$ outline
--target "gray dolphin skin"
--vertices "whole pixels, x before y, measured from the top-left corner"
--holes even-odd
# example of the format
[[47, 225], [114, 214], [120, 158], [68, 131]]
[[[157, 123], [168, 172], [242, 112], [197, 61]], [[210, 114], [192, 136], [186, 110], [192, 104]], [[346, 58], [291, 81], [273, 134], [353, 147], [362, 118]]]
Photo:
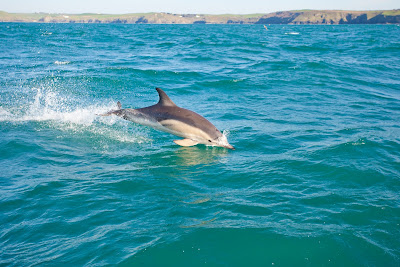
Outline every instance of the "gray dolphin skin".
[[230, 149], [234, 149], [235, 148], [228, 143], [226, 136], [221, 133], [215, 126], [202, 116], [194, 112], [177, 106], [167, 95], [164, 91], [157, 87], [156, 89], [159, 95], [159, 102], [156, 104], [148, 107], [137, 109], [122, 109], [120, 102], [117, 102], [119, 110], [113, 110], [101, 115], [102, 116], [106, 116], [115, 115], [127, 120], [178, 136], [185, 138], [180, 140], [174, 140], [175, 143], [181, 146], [191, 146], [199, 144], [222, 147]]

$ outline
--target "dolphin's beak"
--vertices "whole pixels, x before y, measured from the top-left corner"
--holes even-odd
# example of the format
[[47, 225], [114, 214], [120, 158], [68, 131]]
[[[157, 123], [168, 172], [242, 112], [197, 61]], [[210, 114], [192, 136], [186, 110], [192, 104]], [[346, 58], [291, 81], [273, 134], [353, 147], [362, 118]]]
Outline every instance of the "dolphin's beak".
[[231, 145], [229, 144], [223, 147], [233, 150], [235, 150], [235, 148]]

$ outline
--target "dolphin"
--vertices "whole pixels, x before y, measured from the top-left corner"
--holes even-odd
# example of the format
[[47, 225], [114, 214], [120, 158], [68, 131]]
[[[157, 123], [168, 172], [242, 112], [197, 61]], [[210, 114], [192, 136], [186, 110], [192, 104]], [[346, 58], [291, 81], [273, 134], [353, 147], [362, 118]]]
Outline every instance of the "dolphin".
[[157, 104], [147, 107], [136, 109], [129, 109], [131, 108], [122, 109], [121, 102], [117, 102], [118, 110], [112, 110], [104, 114], [100, 114], [100, 116], [106, 116], [115, 115], [127, 120], [178, 136], [185, 139], [174, 140], [175, 143], [181, 146], [193, 146], [199, 144], [203, 144], [209, 146], [216, 146], [230, 149], [234, 149], [234, 147], [228, 143], [226, 136], [221, 133], [212, 123], [200, 115], [194, 112], [177, 106], [162, 89], [156, 88], [159, 95], [159, 101]]

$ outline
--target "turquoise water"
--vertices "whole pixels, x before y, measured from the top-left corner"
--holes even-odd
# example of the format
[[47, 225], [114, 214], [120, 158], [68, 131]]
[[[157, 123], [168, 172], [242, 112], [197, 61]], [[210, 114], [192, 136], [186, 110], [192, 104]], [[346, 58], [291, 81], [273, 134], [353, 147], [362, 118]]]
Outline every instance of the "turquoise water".
[[[400, 27], [393, 25], [301, 26], [271, 25], [267, 32], [262, 25], [136, 25], [34, 24], [0, 23], [0, 266], [52, 265], [95, 266], [104, 265], [147, 266], [400, 266]], [[155, 87], [163, 88], [175, 103], [203, 115], [226, 134], [235, 151], [207, 146], [180, 147], [172, 142], [176, 137], [114, 117], [99, 117], [95, 115], [115, 108], [118, 100], [125, 107], [138, 108], [151, 105], [159, 101]]]

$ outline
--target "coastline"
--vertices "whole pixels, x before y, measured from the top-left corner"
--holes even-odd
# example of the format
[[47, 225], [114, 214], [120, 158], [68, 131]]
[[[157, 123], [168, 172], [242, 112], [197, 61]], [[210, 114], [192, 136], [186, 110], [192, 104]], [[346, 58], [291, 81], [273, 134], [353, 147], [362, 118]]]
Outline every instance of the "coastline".
[[332, 10], [301, 10], [276, 12], [265, 14], [249, 14], [245, 15], [225, 14], [220, 15], [194, 14], [151, 13], [113, 14], [96, 14], [92, 13], [78, 14], [69, 14], [59, 13], [55, 14], [45, 13], [8, 13], [0, 10], [0, 22], [15, 22], [38, 23], [110, 23], [133, 24], [396, 24], [400, 23], [400, 8], [394, 10], [372, 11], [354, 11]]

